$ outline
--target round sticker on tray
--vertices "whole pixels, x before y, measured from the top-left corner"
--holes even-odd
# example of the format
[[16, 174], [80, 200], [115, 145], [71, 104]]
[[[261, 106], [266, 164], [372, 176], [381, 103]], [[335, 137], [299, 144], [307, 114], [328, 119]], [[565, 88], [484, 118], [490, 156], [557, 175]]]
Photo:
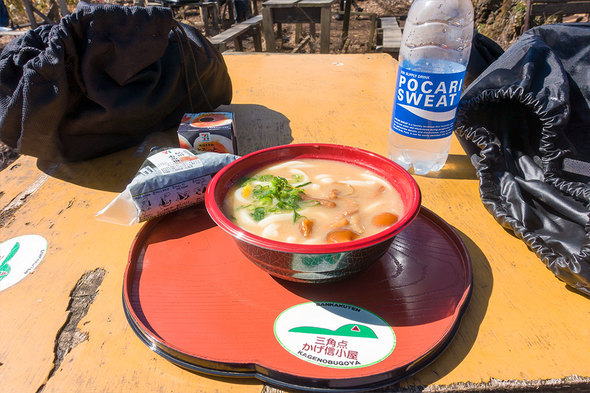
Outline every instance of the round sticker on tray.
[[279, 343], [288, 351], [300, 359], [325, 367], [340, 368], [359, 368], [369, 366], [385, 359], [392, 353], [396, 344], [396, 338], [392, 327], [379, 316], [357, 306], [342, 303], [326, 302], [314, 302], [296, 305], [282, 312], [275, 320], [274, 329], [275, 336]]
[[6, 241], [0, 244], [0, 292], [15, 284], [34, 271], [45, 255], [47, 248], [47, 241], [42, 236], [36, 235], [23, 235]]

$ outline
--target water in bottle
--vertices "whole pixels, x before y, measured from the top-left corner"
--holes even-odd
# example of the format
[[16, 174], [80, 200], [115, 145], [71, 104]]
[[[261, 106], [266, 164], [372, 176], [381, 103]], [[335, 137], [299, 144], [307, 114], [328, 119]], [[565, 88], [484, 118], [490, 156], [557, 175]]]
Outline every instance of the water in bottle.
[[415, 0], [410, 8], [404, 29], [400, 54], [391, 126], [389, 134], [388, 157], [407, 169], [413, 166], [415, 174], [424, 174], [442, 169], [447, 159], [452, 132], [454, 127], [456, 111], [460, 98], [473, 35], [473, 6], [470, 0]]

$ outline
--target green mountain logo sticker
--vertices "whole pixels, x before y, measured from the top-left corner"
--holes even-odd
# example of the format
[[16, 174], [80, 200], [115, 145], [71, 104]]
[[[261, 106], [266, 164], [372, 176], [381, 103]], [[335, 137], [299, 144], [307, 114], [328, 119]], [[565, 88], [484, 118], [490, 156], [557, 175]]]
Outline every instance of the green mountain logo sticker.
[[45, 256], [47, 249], [47, 243], [46, 239], [38, 235], [23, 235], [8, 240], [4, 242], [0, 243], [0, 292], [8, 288], [17, 283], [33, 272]]
[[374, 331], [370, 328], [366, 326], [358, 324], [347, 324], [342, 326], [335, 330], [331, 330], [326, 328], [307, 326], [296, 327], [289, 330], [289, 332], [303, 333], [312, 334], [322, 335], [339, 336], [349, 337], [372, 338], [376, 339], [378, 338]]
[[396, 336], [393, 329], [388, 322], [375, 313], [352, 304], [327, 301], [319, 301], [297, 304], [284, 310], [276, 317], [274, 325], [275, 338], [284, 349], [297, 358], [320, 367], [347, 369], [367, 367], [385, 360], [392, 354], [396, 346]]
[[16, 242], [13, 246], [11, 250], [5, 258], [3, 258], [1, 254], [0, 257], [0, 281], [6, 277], [7, 277], [11, 270], [11, 268], [9, 264], [8, 263], [14, 256], [17, 252], [20, 246], [20, 242]]

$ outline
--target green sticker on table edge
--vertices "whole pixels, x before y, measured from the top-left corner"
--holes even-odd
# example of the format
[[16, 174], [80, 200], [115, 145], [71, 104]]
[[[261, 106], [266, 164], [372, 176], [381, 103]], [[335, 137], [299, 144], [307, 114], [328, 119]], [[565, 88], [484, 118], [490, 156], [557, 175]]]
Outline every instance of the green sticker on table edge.
[[7, 289], [20, 281], [35, 270], [46, 254], [47, 248], [47, 243], [46, 239], [38, 235], [24, 235], [7, 240], [0, 244], [0, 291]]

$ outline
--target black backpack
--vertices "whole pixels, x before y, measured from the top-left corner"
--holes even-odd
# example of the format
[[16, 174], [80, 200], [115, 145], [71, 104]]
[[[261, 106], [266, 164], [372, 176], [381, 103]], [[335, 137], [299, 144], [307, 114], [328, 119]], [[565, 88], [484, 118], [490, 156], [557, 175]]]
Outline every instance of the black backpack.
[[174, 21], [170, 8], [158, 7], [128, 7], [109, 4], [93, 4], [79, 3], [75, 12], [66, 16], [56, 25], [43, 25], [11, 41], [0, 56], [0, 139], [9, 146], [17, 149], [20, 153], [51, 161], [75, 161], [99, 156], [137, 144], [149, 133], [176, 128], [185, 112], [213, 111], [217, 106], [230, 103], [232, 95], [231, 81], [224, 61], [219, 51], [194, 28]]
[[503, 226], [511, 230], [528, 245], [557, 277], [586, 295], [590, 295], [590, 48], [590, 24], [558, 24], [537, 27], [527, 32], [468, 86], [461, 99], [457, 114], [456, 134], [476, 169], [480, 184], [480, 195], [485, 206]]

